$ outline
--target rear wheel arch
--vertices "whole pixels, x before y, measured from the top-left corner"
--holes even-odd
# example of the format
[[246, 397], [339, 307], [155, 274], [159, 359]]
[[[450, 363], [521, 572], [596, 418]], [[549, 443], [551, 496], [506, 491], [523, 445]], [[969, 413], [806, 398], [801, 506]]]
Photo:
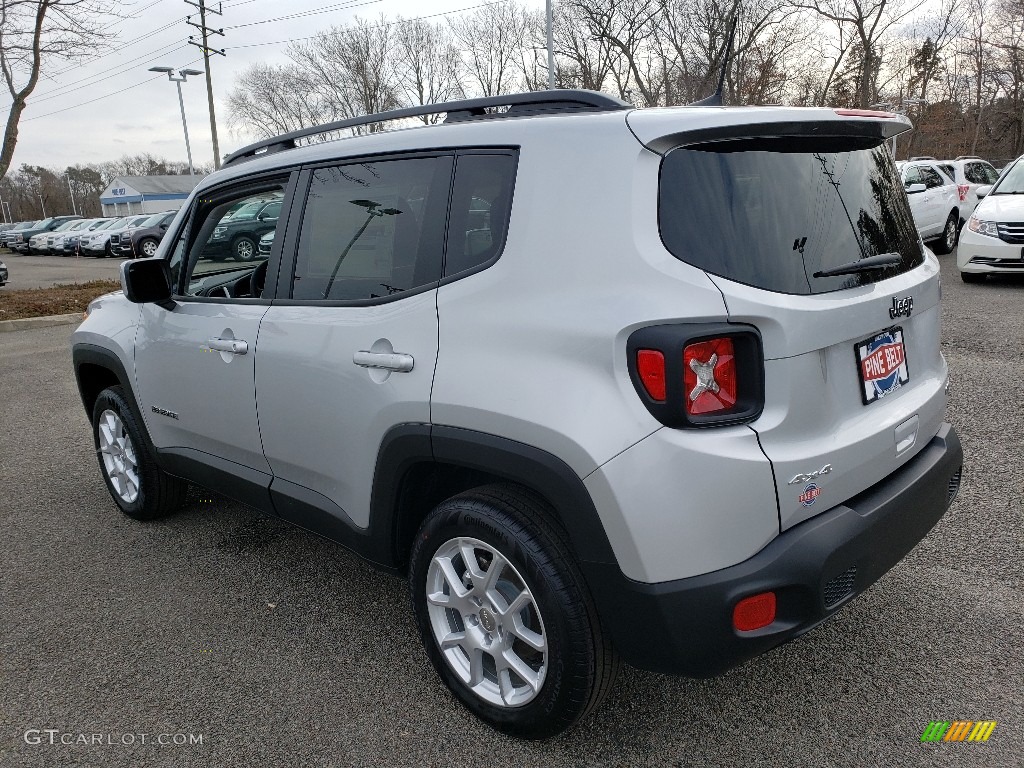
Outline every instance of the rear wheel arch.
[[576, 557], [581, 561], [617, 564], [608, 538], [589, 493], [578, 475], [562, 460], [550, 453], [526, 444], [482, 432], [452, 427], [411, 424], [395, 427], [385, 436], [379, 452], [371, 502], [371, 520], [390, 538], [393, 561], [400, 570], [406, 567], [416, 533], [425, 517], [442, 501], [474, 488], [495, 483], [514, 483], [540, 496], [554, 511], [553, 523], [564, 529]]

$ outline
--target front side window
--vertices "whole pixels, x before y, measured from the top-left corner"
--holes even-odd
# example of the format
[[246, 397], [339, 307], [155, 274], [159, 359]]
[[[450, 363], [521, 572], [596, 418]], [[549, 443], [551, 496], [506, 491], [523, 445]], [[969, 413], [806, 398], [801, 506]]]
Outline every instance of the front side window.
[[379, 299], [437, 282], [440, 278], [446, 209], [451, 177], [452, 157], [445, 156], [379, 161], [321, 168], [313, 170], [300, 232], [292, 288], [292, 299], [310, 301], [346, 301]]
[[[668, 153], [662, 163], [659, 202], [659, 218], [663, 243], [675, 257], [715, 275], [776, 292], [794, 294], [817, 294], [863, 285], [906, 272], [921, 264], [924, 259], [904, 188], [886, 146], [872, 139], [791, 137], [743, 139], [680, 147]], [[867, 271], [831, 276], [814, 275], [872, 256], [897, 252], [900, 263]], [[905, 180], [913, 180], [909, 168]]]
[[[187, 244], [187, 268], [185, 276], [185, 294], [192, 296], [205, 296], [225, 298], [258, 298], [262, 292], [269, 253], [259, 253], [259, 243], [262, 237], [277, 230], [277, 218], [269, 219], [256, 215], [240, 217], [236, 214], [243, 209], [259, 211], [271, 203], [281, 203], [284, 193], [283, 185], [269, 184], [259, 191], [220, 196], [200, 205], [189, 228], [191, 234], [183, 233], [170, 252], [170, 266], [175, 278], [185, 260]], [[173, 212], [158, 217], [170, 221], [177, 214]], [[254, 279], [253, 273], [262, 272]]]

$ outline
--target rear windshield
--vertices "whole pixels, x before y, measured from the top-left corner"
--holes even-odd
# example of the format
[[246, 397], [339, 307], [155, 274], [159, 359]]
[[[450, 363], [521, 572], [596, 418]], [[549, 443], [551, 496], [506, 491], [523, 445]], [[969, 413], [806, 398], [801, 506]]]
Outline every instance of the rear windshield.
[[[817, 294], [863, 285], [906, 272], [922, 263], [924, 257], [904, 189], [886, 144], [874, 146], [878, 139], [825, 138], [744, 139], [681, 147], [667, 153], [661, 168], [659, 215], [662, 241], [675, 257], [715, 275], [768, 290], [791, 294]], [[875, 255], [898, 253], [899, 264], [833, 277], [813, 277], [815, 273]]]

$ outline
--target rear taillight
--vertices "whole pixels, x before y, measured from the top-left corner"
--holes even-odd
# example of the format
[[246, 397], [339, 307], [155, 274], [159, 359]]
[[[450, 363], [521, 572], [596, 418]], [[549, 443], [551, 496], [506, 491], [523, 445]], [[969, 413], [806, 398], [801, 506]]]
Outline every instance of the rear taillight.
[[686, 397], [685, 405], [687, 413], [691, 415], [725, 412], [735, 406], [737, 399], [737, 376], [733, 341], [729, 336], [688, 345], [683, 350], [683, 368]]
[[965, 201], [970, 188], [969, 185], [961, 184], [957, 185], [959, 197], [959, 199], [961, 202]]
[[634, 331], [627, 341], [628, 367], [635, 389], [646, 407], [661, 423], [671, 427], [692, 428], [718, 426], [750, 422], [759, 417], [764, 405], [764, 365], [760, 335], [754, 327], [736, 324], [682, 324], [651, 326]]
[[642, 384], [649, 397], [658, 402], [664, 402], [666, 397], [665, 361], [663, 353], [656, 350], [642, 349], [637, 351], [636, 360], [637, 370]]

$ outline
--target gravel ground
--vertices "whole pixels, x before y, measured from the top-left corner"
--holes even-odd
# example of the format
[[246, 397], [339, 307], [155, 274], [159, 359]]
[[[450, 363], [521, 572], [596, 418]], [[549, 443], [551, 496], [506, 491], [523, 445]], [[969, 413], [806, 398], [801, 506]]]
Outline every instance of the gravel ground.
[[[436, 679], [414, 634], [403, 581], [374, 571], [336, 546], [204, 491], [193, 491], [187, 510], [159, 523], [139, 524], [119, 515], [102, 484], [70, 368], [67, 327], [18, 332], [0, 337], [0, 389], [4, 401], [0, 439], [0, 521], [5, 542], [0, 550], [0, 766], [332, 766], [339, 765], [812, 766], [1019, 766], [1024, 745], [1024, 663], [1020, 649], [1024, 606], [1022, 542], [1024, 456], [1024, 280], [961, 285], [951, 256], [944, 258], [944, 351], [953, 372], [949, 417], [960, 431], [967, 458], [961, 496], [924, 542], [866, 594], [817, 630], [716, 680], [693, 681], [626, 669], [605, 707], [574, 731], [544, 744], [522, 743], [496, 734], [464, 712]], [[920, 744], [919, 737], [928, 720], [997, 719], [998, 723], [988, 743]], [[99, 734], [116, 744], [73, 745], [25, 744], [26, 730], [56, 729], [61, 734]], [[158, 734], [201, 734], [202, 745], [155, 746]]]
[[104, 279], [119, 280], [119, 270], [122, 259], [118, 258], [67, 257], [44, 255], [23, 255], [0, 248], [0, 261], [5, 261], [10, 273], [9, 282], [0, 291], [30, 288], [40, 288], [62, 283], [78, 283]]

